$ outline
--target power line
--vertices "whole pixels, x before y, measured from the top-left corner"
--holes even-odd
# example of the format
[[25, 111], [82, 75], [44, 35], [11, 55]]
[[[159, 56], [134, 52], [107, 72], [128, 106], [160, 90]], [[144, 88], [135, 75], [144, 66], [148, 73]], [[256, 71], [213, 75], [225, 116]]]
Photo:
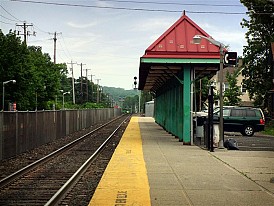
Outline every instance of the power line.
[[70, 56], [70, 60], [71, 58], [72, 60], [71, 55], [66, 45], [65, 39], [64, 38], [61, 32], [61, 36], [64, 43], [65, 48], [68, 53], [68, 55]]
[[[25, 3], [31, 3], [49, 5], [62, 6], [75, 7], [90, 8], [107, 9], [120, 10], [137, 11], [158, 12], [179, 13], [183, 12], [181, 11], [183, 10], [177, 10], [157, 9], [136, 8], [123, 7], [105, 6], [86, 5], [82, 4], [56, 3], [58, 2], [46, 2], [27, 0], [11, 0], [9, 1], [13, 1]], [[231, 12], [211, 11], [196, 11], [184, 10], [188, 13], [205, 14], [215, 14], [236, 15], [241, 15], [248, 14], [248, 12]], [[197, 4], [177, 3], [153, 2], [149, 2], [148, 3], [155, 4], [162, 4], [185, 5], [189, 6], [190, 5], [195, 6], [193, 5], [200, 6], [224, 6], [222, 7], [235, 6], [235, 7], [238, 5], [230, 4], [201, 4], [195, 3]], [[271, 15], [274, 13], [262, 12], [261, 13], [257, 13], [257, 15]], [[118, 2], [124, 2], [124, 3], [128, 2], [137, 3], [137, 1], [122, 1], [116, 0], [117, 3]], [[107, 1], [112, 1], [114, 2], [115, 0], [109, 0]], [[141, 3], [146, 3], [148, 2], [140, 2]]]
[[[7, 14], [8, 14], [18, 21], [23, 22], [23, 21], [19, 19], [14, 16], [9, 12], [1, 5], [0, 6]], [[14, 21], [14, 20], [13, 19], [13, 21]]]
[[18, 21], [8, 18], [2, 15], [0, 15], [2, 18], [6, 19], [11, 21], [18, 22]]
[[222, 7], [243, 7], [243, 5], [229, 4], [215, 4], [197, 3], [181, 3], [169, 2], [165, 2], [147, 1], [138, 1], [120, 0], [99, 0], [97, 1], [109, 2], [126, 3], [143, 4], [148, 4], [165, 5], [172, 5], [189, 6], [205, 6]]
[[[9, 12], [1, 5], [0, 6], [4, 11], [15, 19], [17, 20], [10, 19], [2, 15], [0, 15], [2, 17], [11, 21], [18, 22], [16, 21], [25, 22], [21, 20], [16, 17]], [[44, 33], [50, 33], [48, 32], [47, 32], [41, 29], [37, 26], [33, 24], [33, 28], [34, 27], [38, 30], [39, 30]], [[4, 23], [6, 22], [1, 22]], [[8, 24], [7, 22], [6, 24]]]
[[15, 24], [4, 22], [0, 20], [1, 23], [9, 25], [13, 25]]
[[33, 23], [33, 27], [34, 27], [38, 30], [44, 33], [50, 34], [50, 32], [45, 31], [41, 29], [37, 26], [34, 24]]
[[23, 35], [24, 37], [24, 42], [26, 45], [27, 41], [27, 36], [33, 35], [34, 37], [36, 34], [34, 30], [32, 34], [31, 35], [30, 31], [27, 30], [28, 27], [33, 27], [33, 24], [28, 24], [25, 22], [22, 24], [16, 24], [17, 27], [22, 27], [23, 29], [23, 34], [20, 34], [21, 31], [16, 31], [19, 33], [16, 35]]
[[[71, 59], [73, 58], [69, 55], [67, 55], [67, 52], [59, 40], [58, 43], [61, 48], [62, 49], [58, 49], [58, 51], [62, 51], [66, 57], [67, 59]], [[59, 57], [61, 57], [59, 53], [58, 56]]]
[[[155, 9], [137, 8], [122, 7], [106, 6], [97, 6], [93, 5], [75, 4], [62, 3], [50, 2], [33, 1], [29, 0], [10, 0], [24, 3], [31, 3], [48, 5], [63, 6], [75, 7], [90, 8], [108, 9], [119, 10], [138, 11], [157, 12], [179, 13], [183, 12], [181, 11], [183, 10], [175, 10], [159, 9]], [[195, 11], [190, 11], [186, 10], [186, 12], [190, 13], [207, 14], [238, 14], [242, 15], [247, 13], [244, 12], [219, 12]]]

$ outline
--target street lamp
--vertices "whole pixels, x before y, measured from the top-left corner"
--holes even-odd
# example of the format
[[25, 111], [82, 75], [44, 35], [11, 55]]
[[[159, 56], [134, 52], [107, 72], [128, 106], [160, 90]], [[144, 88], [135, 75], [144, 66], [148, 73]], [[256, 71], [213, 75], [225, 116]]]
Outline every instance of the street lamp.
[[64, 92], [63, 95], [63, 110], [64, 108], [64, 95], [66, 94], [70, 94], [70, 92]]
[[[58, 94], [56, 94], [55, 105], [55, 109], [57, 107], [58, 99]], [[61, 92], [63, 92], [63, 90], [58, 90]]]
[[4, 85], [10, 82], [15, 83], [16, 83], [16, 80], [9, 80], [4, 82], [3, 83], [3, 92], [2, 101], [2, 105], [3, 109], [2, 109], [4, 112], [4, 98], [5, 94], [4, 89], [5, 91], [4, 87], [5, 89]]
[[208, 37], [200, 35], [195, 35], [193, 38], [193, 43], [196, 44], [200, 44], [202, 38], [207, 40], [214, 45], [219, 47], [220, 55], [220, 62], [219, 81], [219, 87], [220, 95], [219, 93], [220, 101], [220, 114], [219, 131], [220, 135], [219, 142], [219, 148], [223, 148], [224, 139], [223, 124], [223, 67], [224, 49], [224, 44], [223, 44], [220, 42]]
[[102, 102], [103, 87], [101, 86], [99, 86], [99, 103]]

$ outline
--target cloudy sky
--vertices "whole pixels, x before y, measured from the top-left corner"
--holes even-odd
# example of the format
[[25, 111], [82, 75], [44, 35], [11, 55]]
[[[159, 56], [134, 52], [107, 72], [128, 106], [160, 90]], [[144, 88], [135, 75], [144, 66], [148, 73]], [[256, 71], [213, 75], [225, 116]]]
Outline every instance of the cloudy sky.
[[[241, 28], [240, 23], [243, 18], [248, 18], [245, 14], [246, 8], [241, 4], [239, 0], [231, 0], [227, 1], [219, 0], [132, 0], [29, 0], [0, 0], [0, 28], [5, 35], [10, 29], [19, 31], [20, 35], [24, 32], [21, 26], [25, 21], [27, 25], [34, 25], [27, 27], [31, 34], [35, 32], [36, 36], [28, 35], [27, 44], [30, 45], [41, 46], [44, 53], [48, 53], [53, 58], [54, 43], [53, 38], [53, 33], [57, 32], [57, 55], [56, 59], [57, 63], [62, 63], [77, 62], [74, 66], [74, 75], [77, 79], [80, 75], [80, 66], [76, 64], [83, 63], [83, 75], [87, 75], [85, 69], [88, 69], [88, 75], [94, 75], [91, 79], [97, 83], [96, 79], [100, 79], [99, 84], [105, 86], [118, 87], [126, 89], [133, 89], [133, 84], [134, 76], [138, 77], [139, 61], [145, 50], [148, 47], [176, 21], [181, 17], [183, 9], [186, 11], [186, 15], [190, 18], [216, 40], [230, 46], [230, 50], [238, 52], [238, 55], [242, 55], [243, 46], [246, 45], [245, 36], [246, 30]], [[72, 67], [68, 63], [68, 68]]]

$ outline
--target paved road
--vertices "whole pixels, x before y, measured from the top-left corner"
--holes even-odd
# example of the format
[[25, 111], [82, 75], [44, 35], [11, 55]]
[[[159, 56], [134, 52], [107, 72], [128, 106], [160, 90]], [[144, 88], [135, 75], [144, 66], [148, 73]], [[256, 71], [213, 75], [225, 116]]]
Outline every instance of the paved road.
[[260, 133], [255, 133], [254, 136], [251, 137], [243, 136], [239, 133], [225, 133], [225, 135], [224, 139], [232, 138], [236, 140], [238, 144], [239, 149], [243, 151], [274, 151], [274, 136], [270, 136], [264, 135]]

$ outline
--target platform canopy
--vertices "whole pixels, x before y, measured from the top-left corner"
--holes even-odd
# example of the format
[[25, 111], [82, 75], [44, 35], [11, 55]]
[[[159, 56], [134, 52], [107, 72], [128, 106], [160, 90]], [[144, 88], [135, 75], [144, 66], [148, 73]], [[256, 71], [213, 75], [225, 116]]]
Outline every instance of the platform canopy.
[[145, 54], [140, 58], [139, 75], [139, 90], [156, 91], [163, 86], [166, 82], [180, 71], [183, 65], [187, 64], [191, 64], [191, 68], [195, 70], [195, 77], [201, 77], [215, 73], [219, 70], [220, 58], [220, 54], [219, 47], [214, 45], [207, 40], [203, 38], [200, 44], [193, 44], [193, 37], [196, 35], [202, 35], [207, 37], [211, 37], [188, 17], [184, 14], [176, 22], [153, 43], [145, 50]]

